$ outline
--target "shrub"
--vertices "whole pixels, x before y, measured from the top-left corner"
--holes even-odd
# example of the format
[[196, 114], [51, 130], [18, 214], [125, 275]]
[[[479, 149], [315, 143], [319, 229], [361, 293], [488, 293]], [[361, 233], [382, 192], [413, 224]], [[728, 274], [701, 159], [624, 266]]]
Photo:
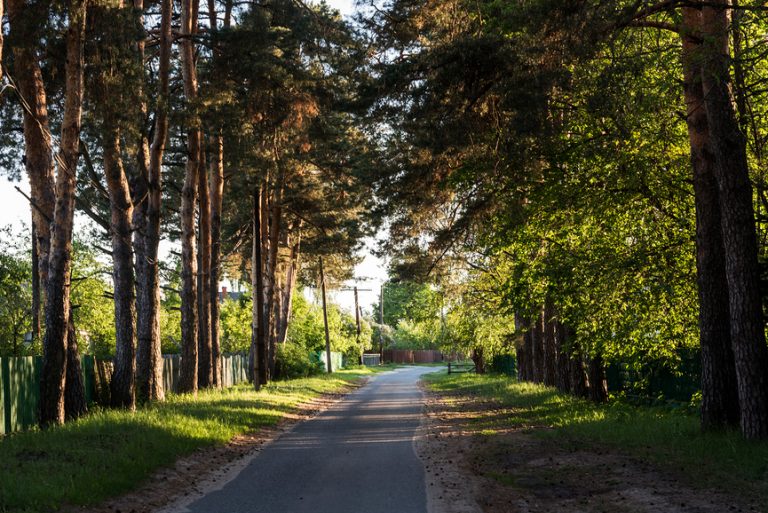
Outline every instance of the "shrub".
[[323, 370], [322, 362], [312, 362], [306, 350], [295, 344], [288, 343], [277, 346], [276, 365], [276, 379], [286, 379], [304, 377], [320, 374]]

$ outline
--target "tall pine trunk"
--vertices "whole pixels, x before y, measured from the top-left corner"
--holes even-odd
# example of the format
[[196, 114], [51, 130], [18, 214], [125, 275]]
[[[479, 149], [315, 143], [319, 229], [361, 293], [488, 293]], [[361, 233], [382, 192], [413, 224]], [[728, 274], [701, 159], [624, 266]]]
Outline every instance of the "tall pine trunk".
[[715, 158], [715, 176], [718, 184], [729, 299], [731, 341], [734, 355], [739, 397], [741, 431], [747, 439], [760, 439], [768, 437], [768, 377], [765, 371], [768, 366], [768, 359], [759, 286], [760, 280], [757, 256], [758, 251], [750, 180], [746, 154], [745, 139], [738, 125], [730, 92], [730, 69], [727, 2], [717, 0], [702, 8], [701, 20], [702, 42], [702, 83], [711, 145]]
[[210, 275], [209, 287], [210, 301], [211, 350], [212, 372], [212, 386], [221, 387], [221, 371], [220, 310], [218, 295], [219, 282], [221, 274], [221, 231], [224, 181], [223, 152], [223, 136], [219, 130], [214, 139], [214, 146], [211, 154], [210, 171], [210, 204], [211, 214]]
[[132, 230], [133, 207], [128, 182], [122, 162], [119, 130], [112, 120], [106, 120], [105, 125], [104, 158], [104, 168], [109, 195], [111, 216], [110, 223], [112, 246], [116, 348], [111, 386], [111, 402], [113, 406], [135, 410], [136, 335], [135, 320], [135, 285], [133, 261]]
[[199, 322], [198, 335], [198, 387], [205, 388], [211, 386], [213, 379], [211, 329], [210, 256], [211, 240], [210, 199], [204, 154], [201, 150], [200, 164], [198, 173], [199, 229], [199, 245], [198, 260], [199, 264], [198, 277], [198, 318]]
[[56, 184], [56, 195], [45, 305], [46, 330], [43, 342], [43, 360], [40, 389], [40, 413], [39, 422], [42, 427], [63, 423], [65, 418], [65, 388], [68, 332], [70, 317], [70, 281], [71, 253], [77, 164], [79, 156], [79, 145], [83, 96], [83, 61], [82, 46], [85, 28], [86, 0], [71, 0], [69, 4], [69, 24], [66, 37], [67, 56], [65, 70], [65, 101]]
[[163, 364], [161, 347], [159, 314], [160, 308], [160, 294], [158, 254], [160, 238], [160, 225], [162, 194], [162, 163], [168, 131], [169, 87], [170, 60], [172, 40], [171, 25], [173, 5], [172, 0], [161, 0], [161, 22], [158, 79], [158, 103], [153, 138], [150, 148], [150, 158], [147, 173], [147, 186], [143, 233], [138, 233], [143, 239], [144, 260], [137, 262], [137, 266], [143, 267], [141, 284], [138, 288], [137, 317], [138, 342], [137, 349], [137, 396], [142, 401], [164, 400], [163, 377]]
[[287, 265], [286, 276], [282, 289], [282, 300], [281, 304], [282, 312], [280, 316], [280, 323], [278, 331], [278, 344], [283, 344], [287, 336], [288, 324], [290, 321], [292, 300], [300, 265], [300, 245], [301, 239], [300, 226], [300, 222], [296, 222], [292, 231], [294, 233], [295, 241], [291, 246], [290, 260]]
[[700, 10], [692, 8], [683, 8], [683, 51], [684, 90], [687, 109], [687, 123], [691, 155], [696, 213], [696, 254], [699, 303], [699, 319], [701, 354], [701, 388], [702, 392], [701, 423], [704, 430], [738, 426], [739, 420], [739, 407], [735, 365], [730, 336], [730, 319], [725, 257], [722, 234], [718, 188], [715, 176], [715, 158], [712, 152], [702, 86], [700, 42]]
[[[202, 136], [198, 119], [191, 115], [187, 137], [187, 153], [181, 203], [182, 284], [181, 305], [182, 356], [179, 387], [179, 392], [196, 392], [198, 380], [198, 352], [197, 265], [195, 229], [195, 211]], [[186, 36], [180, 44], [180, 52], [184, 91], [190, 110], [197, 97], [197, 77], [195, 65], [194, 45], [190, 37], [197, 29], [197, 0], [182, 0], [181, 34]]]

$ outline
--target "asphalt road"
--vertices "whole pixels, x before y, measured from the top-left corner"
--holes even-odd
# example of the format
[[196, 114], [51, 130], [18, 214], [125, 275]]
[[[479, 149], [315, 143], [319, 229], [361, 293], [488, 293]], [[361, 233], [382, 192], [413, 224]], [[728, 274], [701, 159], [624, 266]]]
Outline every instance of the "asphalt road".
[[416, 384], [420, 376], [436, 369], [419, 367], [408, 367], [377, 375], [364, 387], [352, 393], [315, 418], [296, 425], [293, 429], [265, 448], [232, 480], [218, 490], [210, 493], [187, 506], [186, 511], [196, 513], [421, 513], [427, 512], [424, 467], [414, 452], [413, 438], [419, 424], [423, 398]]

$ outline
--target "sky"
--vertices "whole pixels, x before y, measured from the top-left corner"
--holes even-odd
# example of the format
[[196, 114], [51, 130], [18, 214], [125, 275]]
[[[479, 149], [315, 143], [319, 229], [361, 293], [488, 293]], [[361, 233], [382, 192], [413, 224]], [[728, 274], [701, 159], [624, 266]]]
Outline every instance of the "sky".
[[[371, 254], [371, 249], [376, 245], [375, 239], [367, 239], [364, 247], [360, 254], [363, 258], [362, 262], [355, 267], [355, 279], [346, 283], [345, 288], [357, 286], [362, 289], [372, 289], [376, 292], [360, 292], [359, 297], [360, 303], [363, 309], [370, 311], [373, 303], [377, 301], [378, 293], [381, 285], [386, 279], [386, 262]], [[29, 226], [30, 212], [28, 201], [14, 188], [17, 186], [28, 194], [30, 189], [25, 175], [20, 182], [10, 182], [6, 179], [0, 177], [0, 227], [12, 226], [16, 232], [21, 231], [23, 223]], [[330, 300], [340, 305], [351, 312], [354, 312], [354, 294], [350, 291], [329, 291]], [[329, 5], [339, 10], [343, 16], [348, 17], [354, 13], [354, 0], [326, 0]], [[76, 224], [75, 230], [84, 228], [83, 220], [79, 220]]]

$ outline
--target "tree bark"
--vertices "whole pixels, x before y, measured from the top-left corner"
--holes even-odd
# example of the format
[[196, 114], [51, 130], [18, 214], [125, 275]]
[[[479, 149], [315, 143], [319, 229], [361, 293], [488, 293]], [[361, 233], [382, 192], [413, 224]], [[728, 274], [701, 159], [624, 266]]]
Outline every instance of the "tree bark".
[[141, 285], [138, 289], [139, 296], [137, 318], [138, 339], [137, 356], [137, 395], [141, 401], [164, 400], [163, 379], [163, 364], [161, 347], [159, 315], [160, 307], [159, 266], [158, 258], [162, 194], [162, 163], [168, 131], [169, 87], [170, 60], [172, 40], [171, 25], [173, 5], [172, 0], [161, 0], [161, 25], [158, 76], [158, 103], [153, 138], [150, 148], [150, 160], [147, 172], [147, 188], [144, 233], [139, 235], [144, 239], [144, 261], [137, 263], [143, 268]]
[[554, 311], [554, 307], [552, 304], [551, 299], [547, 298], [541, 314], [544, 369], [543, 381], [546, 386], [556, 386], [556, 373], [557, 357], [555, 336]]
[[525, 315], [519, 313], [515, 313], [515, 327], [517, 332], [523, 334], [519, 339], [521, 344], [516, 348], [516, 352], [518, 372], [518, 381], [531, 381], [531, 343], [530, 322]]
[[65, 395], [65, 416], [67, 420], [73, 420], [79, 418], [87, 412], [87, 405], [85, 399], [85, 392], [82, 369], [78, 351], [77, 335], [73, 319], [73, 315], [70, 310], [68, 326], [67, 361]]
[[475, 372], [478, 374], [485, 374], [486, 371], [485, 366], [484, 350], [480, 347], [481, 348], [474, 348], [472, 352], [471, 358], [475, 366]]
[[111, 383], [111, 406], [135, 410], [136, 338], [135, 285], [133, 261], [132, 230], [133, 207], [128, 182], [122, 162], [119, 130], [112, 120], [105, 121], [104, 168], [109, 195], [111, 215], [110, 223], [112, 243], [115, 323], [116, 335], [116, 351], [114, 361], [114, 371]]
[[608, 397], [607, 383], [602, 356], [598, 354], [589, 359], [589, 396], [591, 400], [597, 403], [607, 402]]
[[223, 137], [220, 131], [214, 139], [214, 145], [210, 167], [210, 202], [211, 208], [210, 283], [209, 287], [211, 320], [211, 354], [213, 373], [213, 386], [221, 387], [221, 354], [220, 331], [220, 313], [218, 295], [219, 282], [221, 274], [221, 233], [224, 179], [223, 152]]
[[535, 383], [543, 383], [544, 379], [544, 355], [542, 321], [541, 310], [533, 321], [530, 329], [531, 357], [531, 372], [532, 370], [531, 380]]
[[554, 327], [555, 347], [557, 356], [556, 361], [556, 373], [555, 386], [561, 391], [567, 393], [571, 392], [571, 359], [572, 349], [567, 339], [566, 328], [561, 321], [554, 321]]
[[745, 139], [738, 126], [730, 92], [730, 76], [727, 1], [717, 0], [702, 9], [701, 19], [702, 37], [702, 82], [711, 146], [716, 159], [715, 174], [718, 185], [729, 297], [731, 343], [734, 355], [739, 397], [741, 431], [747, 439], [762, 439], [768, 437], [768, 377], [764, 371], [768, 366], [768, 349], [766, 345], [761, 299], [752, 193], [746, 154]]
[[86, 0], [71, 0], [69, 4], [69, 24], [66, 37], [67, 56], [65, 70], [65, 104], [58, 162], [59, 166], [56, 183], [56, 195], [45, 306], [46, 329], [43, 344], [43, 362], [41, 375], [40, 412], [39, 422], [42, 427], [63, 423], [65, 418], [65, 401], [66, 357], [70, 308], [70, 283], [71, 249], [77, 164], [78, 160], [83, 96], [83, 64], [82, 45], [85, 27]]
[[266, 309], [269, 314], [268, 329], [269, 339], [268, 355], [269, 375], [274, 376], [276, 361], [277, 319], [275, 304], [275, 293], [277, 286], [278, 253], [283, 224], [282, 219], [282, 200], [284, 184], [284, 171], [280, 168], [277, 173], [275, 184], [268, 210], [269, 221], [267, 233], [268, 239], [268, 250], [266, 272], [267, 277], [265, 281], [266, 287], [265, 293]]
[[199, 219], [199, 254], [198, 291], [198, 317], [199, 321], [198, 338], [198, 387], [203, 388], [211, 387], [213, 381], [212, 351], [211, 336], [211, 287], [210, 276], [211, 254], [211, 220], [210, 199], [208, 187], [207, 173], [204, 156], [204, 152], [201, 151], [198, 179]]
[[300, 260], [300, 245], [301, 239], [300, 226], [300, 222], [296, 221], [293, 231], [295, 234], [295, 241], [291, 247], [290, 261], [287, 267], [287, 275], [283, 287], [282, 313], [280, 317], [281, 321], [278, 332], [278, 344], [284, 344], [287, 336], [288, 324], [290, 322], [292, 299], [299, 270]]
[[700, 10], [692, 8], [683, 8], [684, 29], [682, 33], [683, 49], [684, 94], [687, 107], [687, 124], [691, 154], [696, 215], [696, 253], [699, 306], [699, 320], [702, 370], [701, 377], [702, 396], [701, 423], [704, 430], [739, 426], [739, 407], [734, 356], [731, 348], [729, 303], [718, 189], [715, 177], [715, 158], [711, 147], [700, 68]]
[[33, 340], [37, 340], [40, 336], [41, 332], [41, 285], [39, 269], [40, 269], [40, 262], [35, 223], [33, 218], [31, 229], [32, 261], [32, 274], [31, 278], [32, 284], [32, 334]]
[[56, 202], [54, 163], [47, 106], [47, 97], [37, 53], [38, 35], [31, 29], [37, 25], [31, 19], [35, 14], [23, 0], [11, 0], [7, 5], [12, 38], [18, 43], [13, 47], [15, 78], [19, 93], [25, 105], [23, 112], [23, 127], [25, 146], [25, 168], [29, 180], [32, 203], [32, 221], [35, 228], [35, 240], [39, 258], [38, 272], [42, 290], [47, 284], [50, 248], [51, 226]]
[[[182, 284], [181, 305], [182, 357], [179, 387], [179, 391], [196, 393], [198, 380], [198, 353], [197, 264], [195, 232], [195, 210], [202, 135], [197, 117], [192, 115], [187, 136], [187, 153], [181, 206], [182, 252]], [[180, 44], [180, 52], [184, 91], [189, 107], [197, 100], [197, 78], [195, 66], [193, 41], [189, 36], [197, 29], [197, 0], [182, 0], [181, 34], [186, 36]]]

